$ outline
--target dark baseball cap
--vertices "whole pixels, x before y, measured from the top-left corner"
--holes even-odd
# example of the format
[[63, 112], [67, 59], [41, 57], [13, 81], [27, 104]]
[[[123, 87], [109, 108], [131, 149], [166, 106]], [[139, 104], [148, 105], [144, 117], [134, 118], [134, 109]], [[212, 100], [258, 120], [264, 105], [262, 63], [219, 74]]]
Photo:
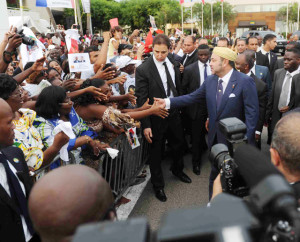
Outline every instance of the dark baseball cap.
[[119, 44], [118, 51], [119, 55], [120, 54], [122, 50], [127, 49], [131, 49], [134, 47], [132, 45], [128, 44]]

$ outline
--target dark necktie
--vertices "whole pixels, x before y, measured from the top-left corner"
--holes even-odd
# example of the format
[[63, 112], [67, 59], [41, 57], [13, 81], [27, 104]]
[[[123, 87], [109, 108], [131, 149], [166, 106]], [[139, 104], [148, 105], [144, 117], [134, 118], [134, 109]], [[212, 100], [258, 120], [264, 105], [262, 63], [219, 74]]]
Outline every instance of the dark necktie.
[[23, 192], [20, 184], [17, 178], [10, 168], [6, 157], [3, 153], [0, 152], [0, 163], [2, 163], [5, 169], [7, 176], [8, 183], [11, 196], [11, 198], [15, 201], [20, 213], [24, 218], [26, 222], [28, 228], [32, 236], [34, 233], [34, 231], [32, 223], [30, 219], [27, 204], [27, 200]]
[[221, 79], [220, 78], [218, 82], [217, 93], [216, 101], [217, 103], [217, 111], [219, 108], [222, 100], [223, 94], [223, 88], [222, 84], [223, 80]]
[[204, 82], [206, 80], [208, 75], [207, 74], [207, 64], [204, 64], [204, 68], [205, 66], [204, 71]]
[[167, 97], [169, 97], [171, 93], [172, 90], [174, 97], [178, 96], [178, 94], [175, 86], [173, 82], [167, 66], [167, 63], [165, 62], [162, 64], [166, 67], [165, 68], [167, 79]]

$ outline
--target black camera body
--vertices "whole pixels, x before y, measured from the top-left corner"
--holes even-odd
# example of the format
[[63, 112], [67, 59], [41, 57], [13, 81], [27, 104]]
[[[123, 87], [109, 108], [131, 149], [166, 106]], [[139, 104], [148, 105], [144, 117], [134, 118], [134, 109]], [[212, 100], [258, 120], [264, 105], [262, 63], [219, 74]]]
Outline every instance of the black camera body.
[[104, 38], [100, 36], [94, 36], [94, 38], [93, 39], [98, 41], [99, 45], [100, 44], [104, 43]]
[[32, 38], [25, 36], [26, 35], [22, 32], [24, 31], [23, 29], [18, 32], [18, 33], [22, 39], [22, 42], [23, 44], [33, 46], [35, 44], [35, 40], [32, 39]]
[[236, 118], [228, 118], [226, 119], [220, 120], [219, 125], [221, 132], [225, 135], [228, 142], [228, 147], [224, 144], [217, 144], [213, 146], [209, 155], [209, 159], [220, 171], [221, 180], [222, 188], [223, 192], [225, 192], [241, 197], [247, 196], [249, 193], [249, 189], [246, 184], [243, 178], [239, 173], [237, 164], [234, 161], [234, 152], [238, 145], [248, 142], [245, 136], [247, 129], [246, 125], [243, 122]]

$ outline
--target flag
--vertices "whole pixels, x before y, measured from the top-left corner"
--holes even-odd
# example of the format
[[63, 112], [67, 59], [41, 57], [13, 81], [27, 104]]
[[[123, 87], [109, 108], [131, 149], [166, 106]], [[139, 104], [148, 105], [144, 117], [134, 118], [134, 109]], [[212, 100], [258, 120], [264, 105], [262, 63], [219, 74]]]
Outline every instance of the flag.
[[78, 44], [78, 40], [80, 36], [79, 37], [78, 30], [76, 29], [69, 29], [64, 33], [66, 34], [65, 38], [68, 51], [69, 54], [76, 53], [80, 52], [79, 51]]
[[183, 4], [184, 2], [184, 0], [180, 0], [180, 4]]
[[52, 7], [65, 8], [74, 8], [74, 0], [36, 0], [36, 7], [47, 7], [54, 8]]
[[202, 0], [202, 3], [205, 4], [205, 0]]
[[221, 0], [222, 3], [224, 0]]
[[176, 29], [176, 33], [175, 34], [180, 36], [181, 34], [182, 36], [183, 32], [176, 28], [175, 31]]

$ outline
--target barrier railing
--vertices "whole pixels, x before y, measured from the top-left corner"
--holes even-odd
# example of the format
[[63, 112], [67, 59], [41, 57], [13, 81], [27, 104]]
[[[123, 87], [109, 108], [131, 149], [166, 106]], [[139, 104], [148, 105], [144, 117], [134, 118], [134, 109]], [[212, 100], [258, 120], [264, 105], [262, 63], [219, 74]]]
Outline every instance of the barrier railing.
[[134, 149], [132, 149], [129, 143], [125, 134], [122, 134], [115, 139], [111, 144], [111, 147], [119, 150], [119, 154], [115, 159], [111, 159], [109, 155], [106, 153], [101, 157], [100, 164], [99, 173], [104, 177], [111, 187], [116, 196], [116, 201], [121, 198], [123, 194], [127, 189], [135, 180], [137, 176], [143, 168], [147, 160], [149, 153], [149, 145], [141, 135], [137, 137], [139, 138], [140, 146]]
[[[149, 154], [149, 145], [141, 134], [138, 137], [140, 144], [140, 146], [134, 149], [132, 149], [129, 143], [125, 134], [120, 134], [110, 145], [111, 147], [119, 150], [119, 154], [115, 159], [111, 159], [107, 152], [103, 154], [100, 158], [100, 163], [98, 172], [104, 177], [111, 187], [116, 196], [116, 201], [121, 198], [123, 194], [126, 190], [135, 180], [138, 174], [140, 173], [146, 162]], [[35, 180], [37, 180], [43, 176], [47, 172], [48, 168], [51, 164], [50, 164], [34, 172]], [[53, 160], [55, 160], [60, 156], [58, 156]]]

